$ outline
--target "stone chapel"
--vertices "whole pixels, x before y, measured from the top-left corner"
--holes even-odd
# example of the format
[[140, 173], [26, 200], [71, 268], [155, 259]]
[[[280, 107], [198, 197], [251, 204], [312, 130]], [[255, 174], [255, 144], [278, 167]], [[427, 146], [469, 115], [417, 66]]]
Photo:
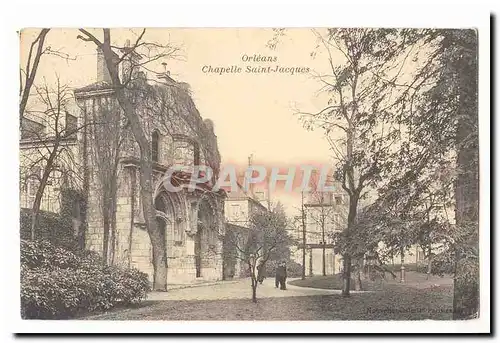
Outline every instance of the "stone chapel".
[[[133, 75], [130, 88], [131, 100], [140, 116], [143, 128], [150, 140], [154, 168], [155, 188], [154, 201], [157, 212], [157, 223], [164, 233], [167, 248], [168, 284], [187, 283], [200, 279], [207, 280], [221, 279], [223, 275], [222, 246], [224, 231], [224, 194], [199, 191], [168, 192], [162, 185], [161, 178], [170, 166], [179, 165], [186, 167], [203, 164], [213, 168], [215, 180], [221, 163], [213, 123], [207, 119], [203, 120], [190, 95], [189, 85], [175, 81], [167, 72], [158, 74], [154, 82], [147, 81], [145, 74], [137, 70], [130, 71], [125, 64], [123, 74]], [[79, 134], [80, 155], [87, 174], [87, 225], [85, 237], [86, 248], [103, 253], [105, 234], [109, 243], [107, 249], [109, 263], [135, 267], [147, 273], [152, 281], [153, 270], [151, 242], [145, 228], [140, 193], [139, 150], [126, 119], [117, 103], [103, 56], [97, 52], [97, 82], [74, 91], [75, 100], [80, 111], [79, 118], [83, 123], [94, 123]], [[103, 220], [110, 222], [108, 233], [103, 231]], [[106, 199], [105, 194], [110, 194], [113, 200]], [[102, 206], [108, 200], [108, 207]]]

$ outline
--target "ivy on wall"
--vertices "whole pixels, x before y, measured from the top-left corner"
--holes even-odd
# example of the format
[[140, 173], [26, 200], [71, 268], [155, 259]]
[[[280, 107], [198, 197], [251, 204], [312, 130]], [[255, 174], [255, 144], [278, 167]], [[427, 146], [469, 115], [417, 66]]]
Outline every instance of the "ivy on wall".
[[[67, 189], [61, 190], [61, 208], [60, 213], [56, 213], [45, 211], [40, 211], [37, 228], [37, 236], [42, 240], [47, 240], [53, 244], [73, 251], [82, 249], [82, 235], [84, 237], [84, 232], [86, 207], [84, 199], [78, 191]], [[31, 230], [32, 210], [28, 208], [21, 208], [20, 213], [20, 238], [23, 240], [30, 240], [31, 234]], [[78, 215], [80, 223], [79, 229], [76, 233], [74, 219], [78, 219], [74, 215]]]

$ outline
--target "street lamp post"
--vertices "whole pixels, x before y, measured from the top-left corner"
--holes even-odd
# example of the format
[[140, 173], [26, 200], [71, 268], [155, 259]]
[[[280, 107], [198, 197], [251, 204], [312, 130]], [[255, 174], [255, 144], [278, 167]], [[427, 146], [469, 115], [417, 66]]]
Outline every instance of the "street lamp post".
[[401, 261], [400, 278], [400, 282], [403, 283], [405, 282], [405, 274], [404, 257], [404, 250], [405, 249], [401, 248]]
[[306, 260], [306, 229], [305, 220], [304, 199], [304, 192], [302, 191], [301, 203], [301, 207], [302, 227], [302, 249], [303, 247], [302, 256], [302, 280], [305, 280], [306, 276], [306, 266], [305, 268]]

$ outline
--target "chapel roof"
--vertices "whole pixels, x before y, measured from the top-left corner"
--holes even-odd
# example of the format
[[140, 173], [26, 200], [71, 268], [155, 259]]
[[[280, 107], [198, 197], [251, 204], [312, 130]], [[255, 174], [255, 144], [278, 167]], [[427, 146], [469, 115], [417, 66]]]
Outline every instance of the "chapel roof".
[[79, 88], [75, 90], [75, 93], [81, 93], [95, 91], [101, 90], [108, 89], [112, 88], [112, 84], [106, 81], [98, 81], [83, 87]]

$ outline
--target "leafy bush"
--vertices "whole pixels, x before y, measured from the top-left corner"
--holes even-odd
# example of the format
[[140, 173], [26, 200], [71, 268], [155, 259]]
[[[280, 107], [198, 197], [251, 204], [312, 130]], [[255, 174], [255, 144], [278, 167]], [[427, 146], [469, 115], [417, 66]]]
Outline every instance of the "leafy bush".
[[439, 275], [450, 274], [454, 274], [455, 264], [455, 260], [451, 250], [447, 250], [434, 256], [432, 260], [432, 273]]
[[[432, 266], [431, 270], [432, 274], [436, 275], [453, 274], [454, 270], [454, 264], [452, 256], [447, 253], [442, 253], [434, 256], [432, 262]], [[420, 263], [405, 264], [405, 271], [411, 271], [421, 273], [427, 273], [428, 269], [427, 261]], [[399, 272], [401, 268], [401, 264], [386, 264], [385, 267], [395, 273]]]
[[69, 251], [54, 246], [46, 241], [27, 242], [21, 241], [21, 299], [22, 317], [26, 319], [56, 319], [69, 318], [81, 313], [105, 310], [118, 306], [137, 303], [143, 300], [150, 289], [147, 275], [135, 269], [125, 269], [113, 266], [104, 266], [96, 254], [88, 253], [82, 256], [78, 256]]
[[[415, 271], [420, 272], [419, 267], [420, 269], [420, 265], [413, 263], [407, 263], [409, 264], [404, 264], [405, 270], [406, 271]], [[395, 273], [400, 271], [401, 269], [401, 264], [386, 264], [384, 265], [386, 269], [391, 271]], [[426, 268], [425, 271], [426, 273]]]

